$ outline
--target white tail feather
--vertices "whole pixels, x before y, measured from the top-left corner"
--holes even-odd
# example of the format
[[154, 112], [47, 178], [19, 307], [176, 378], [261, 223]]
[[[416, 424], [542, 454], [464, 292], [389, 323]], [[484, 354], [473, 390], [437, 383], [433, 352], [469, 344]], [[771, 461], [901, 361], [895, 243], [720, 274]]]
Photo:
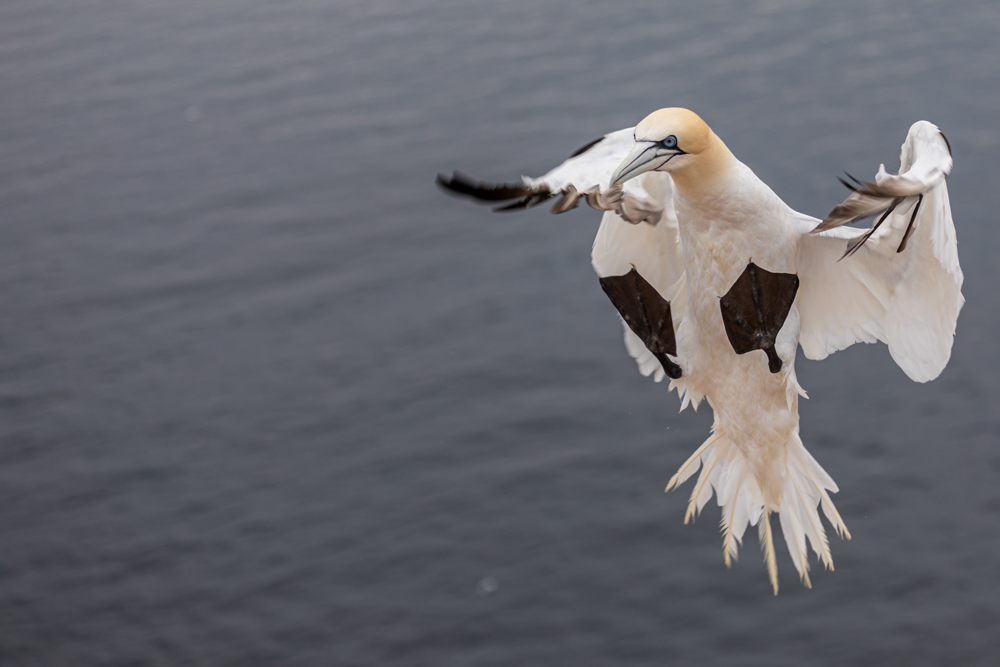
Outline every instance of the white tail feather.
[[789, 507], [789, 503], [797, 503], [796, 499], [788, 497], [793, 494], [786, 477], [783, 500], [780, 506], [779, 519], [784, 537], [794, 564], [800, 575], [801, 581], [807, 588], [811, 588], [811, 582], [808, 575], [809, 567], [806, 546], [806, 539], [801, 522], [795, 507]]
[[720, 458], [720, 449], [714, 446], [706, 449], [702, 455], [703, 463], [702, 471], [698, 479], [689, 501], [684, 520], [685, 524], [696, 517], [711, 496], [711, 485], [707, 484]]
[[[738, 552], [737, 541], [733, 533], [734, 519], [737, 504], [735, 501], [723, 508], [721, 525], [723, 530], [723, 542], [724, 562], [727, 567], [731, 567], [732, 560], [738, 560]], [[736, 493], [738, 500], [739, 492], [739, 488]]]
[[765, 500], [758, 482], [739, 447], [716, 424], [711, 435], [680, 468], [667, 485], [667, 491], [675, 488], [701, 470], [689, 500], [684, 523], [695, 519], [714, 492], [722, 511], [720, 527], [723, 535], [723, 560], [729, 567], [737, 558], [747, 525], [758, 525], [762, 549], [770, 580], [776, 595], [778, 589], [776, 561], [769, 515], [776, 506], [787, 547], [803, 584], [810, 588], [808, 553], [810, 547], [827, 569], [833, 569], [833, 561], [826, 530], [819, 516], [819, 506], [839, 535], [851, 538], [827, 491], [837, 491], [837, 485], [808, 452], [795, 431], [790, 431], [784, 444], [785, 467], [780, 497]]
[[682, 465], [668, 483], [665, 492], [668, 492], [687, 481], [698, 469], [699, 465], [693, 465], [698, 462], [703, 452], [717, 440], [723, 436], [721, 432], [715, 433], [700, 446]]
[[833, 480], [805, 448], [799, 439], [798, 446], [793, 452], [802, 464], [805, 472], [819, 493], [824, 514], [841, 538], [852, 539], [849, 532], [828, 494], [827, 489], [836, 493], [839, 489]]
[[775, 597], [779, 589], [778, 584], [776, 559], [773, 542], [773, 538], [770, 523], [770, 510], [765, 508], [763, 517], [758, 526], [759, 530], [759, 537], [770, 581]]

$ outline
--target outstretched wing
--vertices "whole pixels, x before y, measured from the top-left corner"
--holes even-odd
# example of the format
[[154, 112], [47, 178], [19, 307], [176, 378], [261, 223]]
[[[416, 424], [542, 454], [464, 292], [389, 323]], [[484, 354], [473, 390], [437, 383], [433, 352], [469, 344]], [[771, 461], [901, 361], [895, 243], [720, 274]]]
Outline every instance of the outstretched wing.
[[[923, 120], [912, 125], [902, 148], [899, 175], [891, 175], [881, 166], [874, 183], [858, 183], [855, 192], [831, 212], [824, 221], [810, 231], [817, 221], [802, 215], [799, 221], [803, 233], [798, 244], [799, 310], [801, 319], [800, 344], [807, 358], [818, 360], [858, 342], [885, 342], [894, 360], [913, 381], [926, 382], [938, 376], [949, 360], [958, 314], [965, 301], [960, 291], [964, 279], [958, 259], [956, 238], [945, 179], [952, 166], [950, 147], [939, 128]], [[863, 233], [843, 225], [881, 212], [872, 229]]]
[[[439, 175], [437, 181], [439, 186], [454, 194], [470, 197], [480, 202], [498, 204], [493, 210], [506, 211], [528, 208], [559, 197], [552, 209], [552, 213], [562, 213], [576, 207], [582, 197], [593, 208], [605, 211], [593, 248], [592, 261], [595, 270], [600, 278], [626, 275], [634, 268], [669, 302], [675, 332], [682, 318], [686, 299], [676, 217], [672, 202], [673, 184], [668, 174], [661, 172], [650, 172], [628, 181], [623, 186], [608, 188], [610, 177], [635, 145], [632, 127], [608, 134], [584, 146], [559, 166], [539, 178], [522, 177], [522, 183], [506, 184], [480, 183], [457, 172], [450, 177]], [[653, 375], [658, 383], [665, 375], [663, 367], [654, 355], [623, 321], [626, 348], [644, 376]]]
[[611, 175], [628, 154], [634, 145], [633, 128], [627, 128], [606, 135], [585, 145], [559, 166], [539, 178], [522, 177], [522, 183], [494, 184], [478, 182], [457, 171], [450, 177], [438, 174], [437, 184], [451, 193], [470, 197], [480, 202], [496, 204], [494, 211], [510, 211], [529, 208], [558, 197], [551, 210], [556, 215], [576, 208], [581, 198], [598, 211], [617, 210], [633, 223], [645, 221], [656, 225], [664, 211], [654, 202], [642, 198], [642, 188], [631, 186], [608, 188]]

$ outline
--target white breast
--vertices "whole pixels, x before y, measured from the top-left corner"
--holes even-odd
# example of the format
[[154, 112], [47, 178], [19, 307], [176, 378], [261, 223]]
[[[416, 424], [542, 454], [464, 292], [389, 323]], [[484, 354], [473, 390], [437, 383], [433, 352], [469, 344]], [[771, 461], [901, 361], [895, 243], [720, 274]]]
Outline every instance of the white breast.
[[679, 354], [685, 373], [684, 383], [693, 398], [706, 395], [717, 411], [721, 405], [739, 414], [743, 423], [743, 403], [749, 413], [755, 410], [762, 393], [772, 397], [775, 408], [787, 406], [798, 389], [792, 366], [798, 335], [799, 323], [797, 310], [793, 308], [775, 346], [779, 355], [786, 363], [783, 372], [770, 374], [763, 351], [736, 356], [725, 332], [719, 301], [743, 272], [750, 261], [771, 272], [795, 273], [795, 245], [797, 236], [790, 222], [791, 210], [745, 166], [740, 164], [722, 195], [691, 198], [677, 191], [675, 201], [687, 286], [686, 312], [677, 333]]

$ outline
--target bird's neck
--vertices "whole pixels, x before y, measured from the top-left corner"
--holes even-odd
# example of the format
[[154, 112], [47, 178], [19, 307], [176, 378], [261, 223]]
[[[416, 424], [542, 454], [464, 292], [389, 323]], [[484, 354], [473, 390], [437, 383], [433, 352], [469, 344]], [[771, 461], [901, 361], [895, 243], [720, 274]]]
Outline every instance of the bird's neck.
[[681, 195], [690, 200], [696, 201], [717, 196], [727, 192], [739, 162], [719, 137], [712, 131], [705, 150], [698, 154], [697, 159], [676, 172], [671, 172], [671, 176]]

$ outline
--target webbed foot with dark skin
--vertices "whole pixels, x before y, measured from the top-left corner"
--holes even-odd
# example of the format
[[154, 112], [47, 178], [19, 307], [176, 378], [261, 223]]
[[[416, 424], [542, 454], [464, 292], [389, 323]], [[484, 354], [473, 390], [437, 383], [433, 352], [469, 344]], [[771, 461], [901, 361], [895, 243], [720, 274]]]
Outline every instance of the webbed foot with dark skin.
[[682, 377], [682, 370], [676, 363], [669, 359], [667, 355], [676, 356], [677, 352], [673, 323], [669, 302], [633, 268], [627, 275], [600, 278], [601, 286], [628, 326], [640, 339], [661, 364], [668, 377], [675, 379]]
[[720, 301], [722, 316], [728, 338], [735, 352], [742, 355], [754, 350], [763, 350], [767, 356], [770, 373], [778, 373], [782, 367], [782, 361], [774, 349], [776, 338], [792, 306], [799, 284], [796, 274], [773, 273], [761, 268], [751, 262]]

